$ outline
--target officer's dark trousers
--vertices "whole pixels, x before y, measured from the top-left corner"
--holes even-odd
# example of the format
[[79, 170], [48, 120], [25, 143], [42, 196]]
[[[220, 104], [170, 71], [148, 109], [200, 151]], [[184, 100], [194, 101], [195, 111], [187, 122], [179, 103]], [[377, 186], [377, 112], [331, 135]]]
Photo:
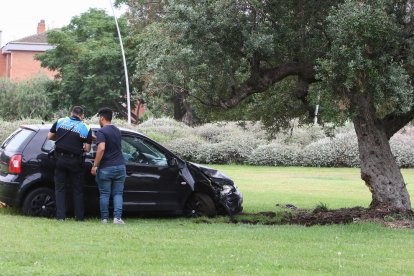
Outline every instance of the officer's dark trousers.
[[56, 161], [55, 174], [54, 178], [55, 184], [56, 206], [56, 215], [57, 219], [65, 219], [66, 215], [66, 191], [68, 187], [64, 184], [69, 184], [72, 189], [73, 195], [74, 204], [75, 220], [83, 220], [84, 216], [84, 201], [83, 190], [84, 182], [83, 171], [79, 157], [66, 155], [62, 156], [58, 154]]

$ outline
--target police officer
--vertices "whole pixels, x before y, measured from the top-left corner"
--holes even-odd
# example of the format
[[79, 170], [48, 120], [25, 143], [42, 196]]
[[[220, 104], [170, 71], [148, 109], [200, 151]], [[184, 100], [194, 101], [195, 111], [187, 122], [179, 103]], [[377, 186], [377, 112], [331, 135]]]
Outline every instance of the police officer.
[[84, 208], [83, 187], [84, 177], [82, 165], [82, 152], [90, 152], [92, 140], [92, 133], [90, 127], [83, 123], [84, 116], [84, 112], [83, 108], [79, 106], [75, 106], [70, 117], [62, 118], [55, 122], [52, 126], [48, 135], [48, 139], [56, 141], [55, 146], [55, 153], [56, 159], [54, 180], [55, 184], [56, 206], [56, 216], [58, 220], [65, 220], [66, 214], [66, 189], [65, 184], [68, 179], [73, 191], [74, 206], [75, 212], [75, 219], [80, 221], [84, 219]]

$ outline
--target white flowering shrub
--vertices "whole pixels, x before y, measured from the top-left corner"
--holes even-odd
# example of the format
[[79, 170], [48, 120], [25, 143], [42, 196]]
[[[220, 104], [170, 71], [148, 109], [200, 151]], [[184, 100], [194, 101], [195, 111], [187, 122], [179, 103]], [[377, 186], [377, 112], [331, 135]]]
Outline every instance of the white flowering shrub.
[[202, 139], [208, 142], [215, 143], [221, 142], [224, 138], [226, 136], [225, 133], [229, 132], [229, 128], [228, 124], [225, 123], [221, 124], [217, 123], [213, 124], [212, 123], [208, 123], [197, 127], [195, 127], [194, 131], [196, 135], [200, 136]]
[[186, 137], [193, 132], [193, 129], [181, 122], [179, 122], [171, 118], [162, 118], [160, 119], [150, 119], [137, 126], [136, 130], [144, 134], [160, 143], [165, 143], [169, 141], [177, 139]]
[[293, 144], [297, 144], [301, 146], [305, 146], [318, 140], [325, 138], [326, 136], [323, 129], [319, 126], [310, 125], [308, 126], [297, 127], [288, 131], [284, 131], [284, 132], [278, 135], [279, 136], [286, 142], [284, 143]]
[[299, 164], [303, 166], [332, 167], [358, 167], [360, 163], [359, 158], [357, 140], [355, 133], [344, 133], [332, 138], [324, 138], [308, 145], [301, 151], [298, 158], [299, 160]]
[[203, 148], [203, 146], [205, 143], [200, 137], [193, 135], [190, 136], [182, 138], [178, 138], [170, 141], [165, 142], [163, 145], [175, 154], [180, 157], [188, 161], [191, 161], [199, 163], [200, 161], [197, 159], [199, 155], [199, 151]]
[[254, 148], [258, 146], [258, 140], [253, 139], [249, 139], [248, 135], [245, 136], [241, 135], [234, 135], [232, 136], [228, 136], [226, 140], [218, 143], [205, 143], [201, 145], [201, 148], [198, 152], [196, 159], [198, 162], [207, 163], [225, 164], [236, 163], [243, 163], [247, 160]]
[[357, 138], [355, 132], [351, 132], [349, 133], [342, 133], [335, 136], [332, 140], [332, 145], [334, 149], [335, 159], [332, 165], [335, 167], [359, 167], [360, 163]]
[[[272, 140], [268, 140], [269, 135], [265, 131], [260, 123], [244, 122], [224, 122], [207, 124], [195, 127], [189, 127], [182, 123], [169, 118], [151, 119], [137, 126], [135, 125], [130, 126], [123, 120], [115, 119], [114, 124], [125, 128], [129, 128], [142, 133], [160, 143], [185, 160], [201, 163], [207, 163], [226, 164], [233, 163], [257, 165], [284, 166], [343, 167], [358, 167], [360, 163], [356, 135], [351, 124], [338, 128], [325, 129], [318, 126], [309, 126], [295, 127], [289, 130], [276, 134]], [[390, 145], [397, 163], [401, 167], [414, 167], [414, 127], [408, 126], [391, 138]], [[42, 124], [42, 119], [28, 119], [16, 121], [5, 121], [0, 119], [0, 140], [4, 141], [15, 129], [24, 124]], [[85, 120], [89, 124], [97, 124], [95, 118]]]
[[398, 133], [391, 138], [390, 143], [391, 149], [396, 160], [398, 166], [403, 168], [414, 167], [414, 143], [413, 136], [405, 135]]
[[325, 138], [319, 140], [304, 147], [302, 151], [299, 154], [298, 159], [299, 165], [303, 166], [320, 167], [329, 167], [333, 162], [333, 154], [334, 154], [332, 145], [331, 138]]
[[205, 142], [200, 144], [200, 148], [194, 157], [197, 162], [206, 163], [228, 164], [229, 163], [245, 163], [252, 151], [259, 145], [264, 143], [265, 132], [261, 128], [260, 124], [247, 123], [242, 126], [234, 122], [223, 122], [221, 123], [207, 124], [194, 128], [194, 133], [200, 137]]
[[253, 151], [247, 160], [247, 163], [253, 165], [283, 166], [294, 166], [298, 165], [298, 159], [299, 147], [296, 145], [290, 145], [282, 144], [278, 142], [274, 142], [266, 145], [261, 145], [254, 150]]

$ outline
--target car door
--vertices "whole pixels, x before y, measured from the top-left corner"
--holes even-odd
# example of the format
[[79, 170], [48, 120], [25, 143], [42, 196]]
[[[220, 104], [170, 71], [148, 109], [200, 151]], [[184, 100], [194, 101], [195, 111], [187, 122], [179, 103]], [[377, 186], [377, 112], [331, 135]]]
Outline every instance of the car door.
[[[83, 165], [84, 177], [84, 193], [85, 209], [85, 213], [90, 214], [99, 214], [99, 190], [94, 176], [90, 173], [95, 156], [96, 152], [96, 145], [93, 141], [91, 151], [85, 154], [84, 159]], [[42, 147], [42, 152], [44, 152], [45, 157], [43, 157], [43, 165], [42, 169], [45, 179], [45, 181], [53, 183], [54, 181], [53, 177], [54, 175], [54, 165], [55, 161], [53, 161], [46, 157], [46, 153], [52, 149], [55, 142], [44, 137], [45, 141]], [[72, 209], [72, 194], [70, 190], [70, 186], [68, 186], [68, 191], [65, 195], [68, 197], [67, 201], [68, 209]]]
[[124, 194], [124, 203], [125, 209], [141, 211], [169, 211], [173, 212], [182, 210], [183, 202], [190, 191], [190, 189], [179, 175], [179, 170], [177, 166], [170, 166], [168, 160], [170, 156], [149, 139], [138, 135], [128, 134], [123, 134], [122, 139], [122, 149], [126, 164], [127, 176], [125, 181]]
[[[84, 171], [84, 184], [85, 212], [89, 214], [99, 214], [99, 190], [95, 178], [95, 176], [91, 174], [91, 169], [95, 158], [97, 145], [96, 147], [95, 141], [93, 141], [91, 147], [91, 152], [86, 153], [83, 167]], [[109, 205], [112, 206], [112, 203]]]

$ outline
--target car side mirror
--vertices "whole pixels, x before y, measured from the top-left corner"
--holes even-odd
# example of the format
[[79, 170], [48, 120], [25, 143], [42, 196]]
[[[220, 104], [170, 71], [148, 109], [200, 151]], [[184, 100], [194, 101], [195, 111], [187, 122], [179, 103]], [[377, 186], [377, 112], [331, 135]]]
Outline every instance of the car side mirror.
[[173, 158], [169, 159], [169, 163], [168, 161], [169, 166], [175, 167], [178, 166], [178, 163], [176, 158]]
[[179, 167], [177, 168], [181, 169], [183, 168], [182, 164], [179, 163], [177, 159], [173, 157], [174, 158], [169, 159], [169, 166], [174, 167]]

